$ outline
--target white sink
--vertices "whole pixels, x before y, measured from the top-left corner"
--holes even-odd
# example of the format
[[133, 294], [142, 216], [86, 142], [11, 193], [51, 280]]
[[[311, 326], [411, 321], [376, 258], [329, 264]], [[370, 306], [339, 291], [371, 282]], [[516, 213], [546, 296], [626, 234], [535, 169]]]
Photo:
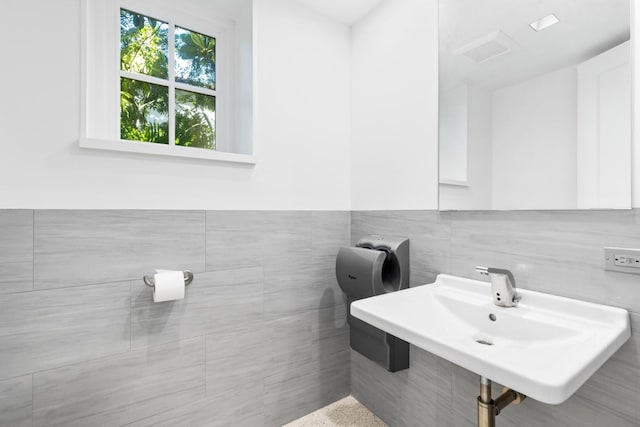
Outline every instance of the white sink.
[[356, 301], [351, 306], [351, 314], [357, 318], [471, 371], [544, 403], [557, 404], [564, 402], [611, 356], [630, 338], [629, 316], [627, 310], [542, 293], [518, 289], [518, 293], [522, 298], [517, 307], [504, 308], [493, 305], [490, 283], [440, 274], [435, 283]]

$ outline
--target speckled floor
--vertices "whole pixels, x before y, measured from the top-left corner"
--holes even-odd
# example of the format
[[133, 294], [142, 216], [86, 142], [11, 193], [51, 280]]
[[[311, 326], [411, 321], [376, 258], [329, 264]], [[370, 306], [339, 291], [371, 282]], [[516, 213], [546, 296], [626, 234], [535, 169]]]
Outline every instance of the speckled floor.
[[354, 398], [349, 396], [292, 422], [283, 427], [389, 427], [385, 423]]

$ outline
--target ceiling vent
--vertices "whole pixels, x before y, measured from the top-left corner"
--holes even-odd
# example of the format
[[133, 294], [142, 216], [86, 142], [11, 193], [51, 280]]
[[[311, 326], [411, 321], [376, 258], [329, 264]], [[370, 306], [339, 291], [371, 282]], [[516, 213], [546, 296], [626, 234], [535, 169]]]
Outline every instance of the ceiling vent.
[[452, 55], [461, 55], [465, 56], [474, 62], [479, 64], [507, 53], [514, 49], [517, 45], [511, 38], [501, 31], [494, 31], [467, 44], [454, 50]]

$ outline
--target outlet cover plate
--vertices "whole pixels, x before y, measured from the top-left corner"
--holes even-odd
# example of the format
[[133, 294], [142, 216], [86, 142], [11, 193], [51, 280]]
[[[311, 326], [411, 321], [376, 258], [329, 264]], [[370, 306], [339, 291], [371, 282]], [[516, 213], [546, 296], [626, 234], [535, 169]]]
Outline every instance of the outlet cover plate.
[[640, 249], [624, 248], [604, 247], [605, 259], [605, 270], [634, 274], [640, 274]]

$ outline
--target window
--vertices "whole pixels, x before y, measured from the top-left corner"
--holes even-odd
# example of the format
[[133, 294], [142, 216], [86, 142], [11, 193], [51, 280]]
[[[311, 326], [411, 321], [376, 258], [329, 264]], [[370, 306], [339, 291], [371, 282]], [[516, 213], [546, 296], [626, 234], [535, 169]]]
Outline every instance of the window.
[[216, 150], [216, 37], [189, 30], [173, 24], [125, 9], [120, 9], [120, 138], [126, 140], [176, 145]]
[[[109, 0], [98, 2], [82, 2], [84, 10], [83, 66], [83, 99], [80, 147], [230, 161], [253, 164], [252, 145], [246, 136], [250, 134], [252, 113], [247, 114], [244, 107], [249, 99], [244, 94], [252, 94], [250, 73], [242, 72], [237, 80], [233, 70], [252, 66], [245, 55], [233, 55], [241, 43], [244, 47], [251, 34], [250, 8], [244, 16], [209, 18], [218, 15], [210, 6], [203, 4], [195, 8], [174, 9], [173, 2], [168, 0]], [[243, 110], [233, 96], [238, 93], [242, 94]], [[236, 127], [241, 137], [234, 140]], [[236, 26], [241, 28], [240, 36], [236, 35]]]

